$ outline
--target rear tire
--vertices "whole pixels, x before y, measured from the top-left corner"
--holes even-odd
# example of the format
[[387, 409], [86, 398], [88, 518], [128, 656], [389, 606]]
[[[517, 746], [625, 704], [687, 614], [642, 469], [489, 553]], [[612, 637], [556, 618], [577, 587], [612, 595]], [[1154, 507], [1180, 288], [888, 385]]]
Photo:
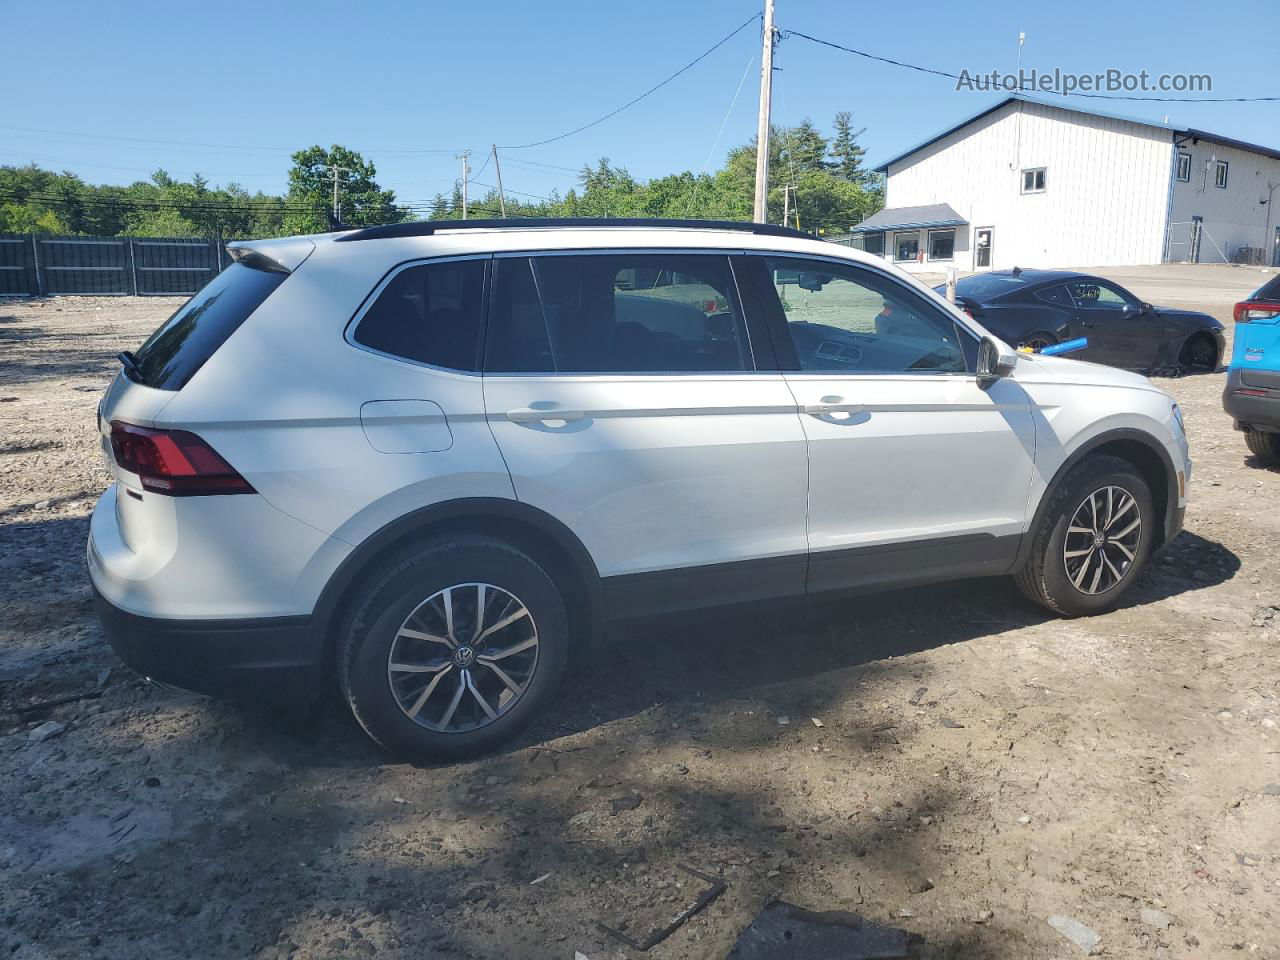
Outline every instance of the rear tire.
[[1116, 457], [1100, 455], [1089, 458], [1072, 469], [1054, 492], [1033, 535], [1031, 555], [1023, 569], [1014, 575], [1017, 585], [1030, 600], [1066, 617], [1095, 615], [1115, 608], [1145, 565], [1158, 524], [1148, 483], [1129, 462]]
[[565, 670], [569, 645], [568, 622], [561, 593], [547, 573], [527, 554], [503, 543], [479, 536], [430, 542], [392, 559], [371, 578], [342, 636], [337, 658], [340, 688], [357, 721], [374, 740], [396, 754], [416, 758], [455, 760], [488, 752], [519, 734], [554, 693]]
[[1056, 344], [1058, 341], [1053, 335], [1042, 331], [1037, 331], [1029, 334], [1020, 341], [1019, 346], [1024, 347], [1028, 347], [1037, 352], [1045, 347]]
[[1258, 431], [1254, 428], [1248, 428], [1245, 434], [1246, 443], [1249, 449], [1259, 460], [1263, 464], [1269, 467], [1280, 466], [1280, 433]]

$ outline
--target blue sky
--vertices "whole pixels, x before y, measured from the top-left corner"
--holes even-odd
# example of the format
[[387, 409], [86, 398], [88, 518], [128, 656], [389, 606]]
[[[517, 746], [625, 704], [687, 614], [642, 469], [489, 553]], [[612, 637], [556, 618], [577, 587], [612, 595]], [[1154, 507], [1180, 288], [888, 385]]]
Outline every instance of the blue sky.
[[[651, 0], [642, 4], [579, 0], [544, 2], [291, 2], [197, 6], [136, 0], [128, 4], [0, 1], [9, 91], [0, 106], [0, 163], [36, 163], [79, 173], [91, 182], [129, 183], [160, 165], [185, 179], [198, 169], [215, 183], [240, 182], [250, 189], [283, 190], [290, 151], [314, 143], [344, 143], [375, 160], [380, 181], [407, 202], [449, 192], [459, 170], [453, 152], [470, 147], [476, 169], [491, 144], [519, 144], [550, 137], [583, 124], [634, 97], [697, 55], [760, 8], [759, 0]], [[865, 3], [777, 0], [777, 24], [883, 55], [956, 72], [1014, 68], [1019, 29], [1027, 33], [1022, 66], [1083, 72], [1106, 70], [1210, 73], [1216, 96], [1280, 95], [1274, 44], [1280, 29], [1280, 2], [1239, 0], [1228, 6], [1170, 0], [1086, 2]], [[502, 153], [507, 189], [539, 197], [571, 186], [580, 164], [605, 155], [643, 178], [719, 164], [726, 150], [754, 134], [759, 61], [759, 30], [752, 26], [649, 99], [604, 124], [551, 145]], [[826, 130], [837, 110], [851, 110], [871, 160], [885, 159], [998, 98], [992, 93], [956, 92], [952, 81], [867, 61], [792, 37], [779, 46], [773, 120], [786, 125], [808, 116]], [[1074, 99], [1077, 105], [1196, 127], [1280, 148], [1280, 103], [1210, 104], [1105, 103]], [[476, 179], [492, 184], [492, 166]]]

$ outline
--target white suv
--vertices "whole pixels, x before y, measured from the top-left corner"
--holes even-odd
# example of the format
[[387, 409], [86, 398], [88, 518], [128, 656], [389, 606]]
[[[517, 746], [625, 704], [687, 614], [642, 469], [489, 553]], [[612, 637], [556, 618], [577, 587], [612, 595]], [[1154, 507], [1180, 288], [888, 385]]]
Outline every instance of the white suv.
[[147, 677], [216, 696], [314, 698], [333, 677], [362, 725], [382, 745], [409, 754], [456, 757], [488, 749], [516, 734], [552, 696], [573, 651], [601, 635], [608, 620], [788, 596], [1010, 573], [1030, 597], [1067, 616], [1113, 608], [1153, 551], [1181, 529], [1190, 464], [1179, 413], [1169, 397], [1139, 375], [1070, 360], [1016, 354], [922, 284], [878, 258], [764, 224], [651, 221], [473, 221], [405, 224], [231, 246], [236, 262], [184, 305], [124, 365], [99, 407], [103, 447], [116, 479], [94, 510], [87, 555], [105, 632], [122, 658]]

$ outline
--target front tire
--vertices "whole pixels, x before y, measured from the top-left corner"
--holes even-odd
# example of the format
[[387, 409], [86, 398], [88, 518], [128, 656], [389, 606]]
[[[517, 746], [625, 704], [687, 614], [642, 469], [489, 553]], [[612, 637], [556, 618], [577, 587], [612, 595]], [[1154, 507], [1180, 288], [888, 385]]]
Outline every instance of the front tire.
[[515, 548], [488, 538], [471, 537], [431, 542], [393, 560], [372, 577], [340, 641], [338, 674], [341, 689], [356, 719], [373, 739], [396, 754], [417, 758], [453, 760], [485, 753], [510, 740], [525, 728], [558, 687], [568, 657], [569, 633], [563, 598], [554, 582], [535, 560]]
[[1148, 557], [1157, 528], [1152, 496], [1145, 480], [1129, 462], [1111, 456], [1099, 455], [1087, 459], [1069, 472], [1052, 497], [1034, 533], [1031, 556], [1024, 568], [1014, 578], [1025, 596], [1057, 613], [1070, 617], [1093, 615], [1114, 609], [1137, 577]]
[[1258, 459], [1262, 464], [1269, 467], [1280, 466], [1280, 433], [1260, 431], [1254, 428], [1248, 428], [1245, 434], [1246, 443], [1249, 449]]
[[1184, 344], [1179, 357], [1179, 364], [1185, 371], [1206, 372], [1212, 372], [1216, 371], [1218, 364], [1217, 348], [1210, 338], [1204, 335], [1194, 335]]

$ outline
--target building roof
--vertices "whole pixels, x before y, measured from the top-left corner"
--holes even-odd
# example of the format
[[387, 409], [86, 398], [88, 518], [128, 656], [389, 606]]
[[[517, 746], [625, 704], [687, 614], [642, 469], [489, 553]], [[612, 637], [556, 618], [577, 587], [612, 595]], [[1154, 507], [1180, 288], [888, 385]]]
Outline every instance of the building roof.
[[849, 233], [862, 233], [932, 227], [943, 227], [964, 225], [969, 223], [946, 203], [883, 209], [851, 229]]
[[887, 173], [889, 166], [941, 140], [952, 133], [1014, 102], [1021, 102], [1053, 107], [1076, 113], [1124, 121], [1170, 131], [1177, 136], [1212, 142], [1280, 159], [1280, 149], [1255, 144], [1192, 128], [1183, 128], [1173, 124], [1097, 110], [1088, 109], [1021, 94], [1012, 94], [967, 117], [908, 149], [890, 158], [874, 168], [876, 172]]

